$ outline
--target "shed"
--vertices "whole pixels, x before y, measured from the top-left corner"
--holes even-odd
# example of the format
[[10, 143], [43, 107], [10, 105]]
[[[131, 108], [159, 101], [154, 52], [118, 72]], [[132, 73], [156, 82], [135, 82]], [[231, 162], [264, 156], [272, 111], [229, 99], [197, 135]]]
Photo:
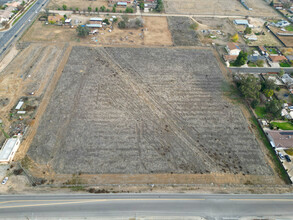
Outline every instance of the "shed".
[[24, 103], [23, 101], [19, 101], [19, 102], [15, 108], [17, 110], [19, 110], [22, 106]]
[[20, 138], [21, 136], [16, 137], [18, 138], [10, 138], [6, 140], [0, 152], [0, 163], [9, 163], [13, 158], [15, 154], [19, 147], [20, 143]]
[[127, 2], [117, 2], [117, 6], [121, 6], [126, 7], [127, 6]]
[[248, 27], [249, 23], [247, 20], [234, 20], [234, 24], [239, 25], [247, 25]]
[[98, 17], [97, 17], [90, 18], [90, 21], [98, 21], [102, 22], [103, 20], [103, 19]]
[[100, 28], [103, 26], [100, 24], [86, 24], [86, 27], [91, 28]]

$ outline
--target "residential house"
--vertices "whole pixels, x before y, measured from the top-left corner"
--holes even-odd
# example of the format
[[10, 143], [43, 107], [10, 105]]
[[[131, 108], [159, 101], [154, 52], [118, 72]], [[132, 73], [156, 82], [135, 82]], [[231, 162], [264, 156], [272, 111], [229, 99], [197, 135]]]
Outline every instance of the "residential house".
[[267, 129], [266, 133], [270, 141], [273, 146], [273, 147], [278, 148], [286, 149], [293, 148], [293, 131], [289, 130], [290, 131], [268, 130]]
[[274, 63], [279, 63], [279, 62], [287, 60], [287, 58], [285, 56], [281, 55], [271, 54], [273, 55], [269, 55], [269, 59]]
[[291, 24], [287, 21], [285, 20], [281, 20], [276, 23], [271, 23], [272, 26], [279, 27], [280, 28], [289, 26]]
[[289, 90], [293, 85], [293, 78], [288, 74], [284, 74], [281, 79], [282, 79], [282, 80], [288, 88]]
[[258, 48], [261, 54], [267, 56], [268, 54], [268, 52], [266, 48], [262, 46], [259, 46]]
[[230, 55], [234, 55], [238, 56], [241, 50], [238, 44], [231, 42], [229, 42], [225, 48], [228, 54]]

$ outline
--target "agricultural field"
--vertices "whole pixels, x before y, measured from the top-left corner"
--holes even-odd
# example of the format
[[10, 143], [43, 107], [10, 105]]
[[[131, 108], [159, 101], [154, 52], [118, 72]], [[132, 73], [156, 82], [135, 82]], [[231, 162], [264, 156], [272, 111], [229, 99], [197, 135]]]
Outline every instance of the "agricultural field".
[[[244, 117], [239, 108], [222, 98], [222, 86], [223, 78], [212, 51], [208, 49], [197, 50], [168, 48], [121, 48], [108, 47], [92, 48], [77, 46], [72, 49], [71, 54], [45, 112], [42, 117], [39, 127], [28, 152], [28, 157], [37, 164], [33, 167], [44, 167], [60, 175], [69, 174], [98, 174], [103, 175], [95, 181], [114, 182], [114, 177], [107, 179], [106, 174], [119, 175], [119, 182], [131, 181], [136, 182], [135, 175], [143, 174], [146, 182], [150, 181], [146, 174], [158, 175], [163, 174], [195, 174], [215, 175], [213, 174], [271, 176], [273, 172], [269, 165], [265, 162], [264, 156]], [[178, 178], [171, 177], [173, 182], [182, 182], [182, 176]], [[162, 175], [162, 181], [169, 179]], [[129, 180], [127, 174], [132, 176]]]
[[269, 6], [269, 4], [262, 0], [246, 0], [249, 7], [254, 9], [250, 11], [245, 8], [239, 1], [233, 0], [207, 0], [203, 1], [185, 0], [164, 0], [164, 6], [167, 13], [186, 14], [190, 14], [217, 15], [231, 15], [254, 16], [277, 17], [281, 16], [276, 12], [275, 12], [273, 8]]
[[200, 44], [200, 42], [198, 38], [198, 35], [195, 30], [192, 29], [191, 25], [195, 23], [188, 17], [168, 17], [169, 30], [170, 30], [175, 47], [176, 46], [195, 46]]
[[65, 5], [67, 6], [67, 9], [71, 9], [70, 8], [74, 10], [77, 8], [81, 11], [84, 10], [88, 11], [88, 7], [91, 7], [94, 12], [96, 7], [100, 8], [102, 6], [106, 6], [104, 7], [108, 8], [108, 1], [106, 0], [97, 0], [93, 1], [87, 0], [51, 0], [48, 5], [48, 8], [53, 9], [59, 9], [59, 7], [62, 11], [62, 6]]

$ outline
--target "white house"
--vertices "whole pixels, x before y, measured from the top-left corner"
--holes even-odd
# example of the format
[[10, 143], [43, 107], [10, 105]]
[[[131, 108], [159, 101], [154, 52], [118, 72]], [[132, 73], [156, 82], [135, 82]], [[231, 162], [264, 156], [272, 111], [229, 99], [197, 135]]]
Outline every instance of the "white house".
[[241, 50], [238, 44], [230, 42], [229, 42], [225, 48], [227, 51], [229, 55], [234, 55], [238, 56]]

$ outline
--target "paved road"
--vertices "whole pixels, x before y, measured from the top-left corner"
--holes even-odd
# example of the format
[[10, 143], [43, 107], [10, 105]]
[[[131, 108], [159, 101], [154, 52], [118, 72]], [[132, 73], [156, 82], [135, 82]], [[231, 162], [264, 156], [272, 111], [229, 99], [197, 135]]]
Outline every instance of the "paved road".
[[7, 31], [3, 32], [0, 32], [0, 58], [2, 55], [9, 47], [15, 40], [17, 37], [21, 35], [24, 31], [31, 23], [36, 16], [39, 11], [41, 10], [42, 6], [48, 2], [48, 0], [39, 0], [24, 14], [12, 28]]
[[286, 72], [293, 73], [293, 68], [243, 68], [231, 67], [233, 68], [229, 68], [232, 72], [247, 73], [261, 73], [274, 72], [278, 72], [282, 69]]
[[199, 216], [208, 219], [238, 219], [251, 216], [266, 217], [271, 217], [281, 219], [293, 219], [293, 195], [209, 195], [187, 194], [71, 194], [67, 195], [18, 195], [0, 196], [0, 219], [12, 217], [25, 217], [29, 219], [52, 218], [62, 217], [62, 219], [73, 217], [78, 218], [83, 217], [90, 218], [107, 217], [111, 218], [115, 217], [122, 218], [150, 216], [161, 216], [160, 219], [168, 219], [172, 216]]

